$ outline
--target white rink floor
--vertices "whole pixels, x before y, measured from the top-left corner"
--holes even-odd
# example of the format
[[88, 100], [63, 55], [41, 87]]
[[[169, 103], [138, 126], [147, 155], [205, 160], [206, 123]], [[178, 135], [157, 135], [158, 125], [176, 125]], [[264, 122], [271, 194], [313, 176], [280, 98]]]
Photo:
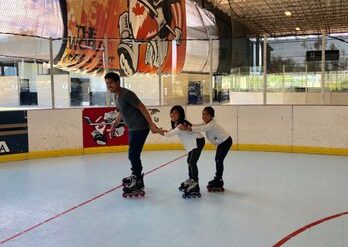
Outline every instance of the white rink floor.
[[[121, 189], [117, 189], [99, 198], [32, 229], [32, 226], [105, 192], [119, 185], [121, 178], [129, 174], [129, 166], [126, 153], [106, 154], [34, 160], [0, 164], [0, 242], [24, 230], [29, 229], [1, 246], [10, 247], [115, 247], [119, 246], [126, 247], [184, 247], [188, 246], [211, 247], [223, 246], [242, 247], [270, 247], [292, 232], [308, 224], [331, 215], [348, 211], [348, 157], [277, 153], [245, 152], [231, 152], [225, 161], [225, 193], [211, 194], [205, 190], [206, 182], [214, 176], [214, 151], [204, 151], [199, 162], [202, 199], [183, 199], [177, 188], [181, 181], [186, 178], [187, 168], [185, 158], [181, 159], [155, 171], [145, 177], [146, 197], [124, 199], [121, 195]], [[348, 247], [348, 214], [340, 217], [321, 223], [298, 234], [280, 246], [305, 247]], [[162, 152], [143, 152], [143, 160], [145, 172], [183, 155], [183, 151], [164, 151]]]

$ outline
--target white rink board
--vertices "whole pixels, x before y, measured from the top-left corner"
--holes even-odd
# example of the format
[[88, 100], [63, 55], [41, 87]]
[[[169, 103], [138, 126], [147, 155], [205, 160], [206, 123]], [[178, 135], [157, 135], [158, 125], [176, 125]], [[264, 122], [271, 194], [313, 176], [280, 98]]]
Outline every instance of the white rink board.
[[281, 145], [292, 145], [292, 106], [238, 106], [238, 144], [258, 144]]
[[[215, 118], [218, 123], [231, 134], [234, 144], [248, 144], [319, 147], [330, 148], [348, 148], [348, 106], [214, 106], [216, 114]], [[62, 109], [58, 110], [32, 110], [28, 112], [29, 152], [67, 149], [74, 149], [83, 148], [82, 125], [82, 109]], [[160, 111], [151, 116], [157, 120], [156, 125], [161, 128], [170, 130], [170, 119], [169, 114], [171, 107], [147, 107], [151, 109], [157, 109]], [[201, 116], [204, 106], [185, 106], [187, 119], [194, 124], [202, 122]], [[177, 137], [168, 138], [155, 134], [150, 133], [148, 138], [145, 144], [179, 144], [180, 142]]]
[[83, 148], [82, 113], [82, 109], [63, 109], [59, 110], [40, 110], [28, 111], [29, 152], [38, 151], [58, 150], [65, 149], [72, 149]]
[[348, 107], [344, 106], [294, 106], [294, 146], [307, 146], [341, 148], [348, 148]]

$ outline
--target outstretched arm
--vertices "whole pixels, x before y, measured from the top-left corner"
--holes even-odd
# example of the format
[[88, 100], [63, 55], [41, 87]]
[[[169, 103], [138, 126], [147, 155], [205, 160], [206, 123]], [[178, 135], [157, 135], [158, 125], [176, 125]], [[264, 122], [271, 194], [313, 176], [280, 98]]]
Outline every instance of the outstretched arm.
[[201, 132], [205, 132], [213, 129], [214, 127], [214, 123], [211, 122], [207, 124], [197, 125], [189, 126], [179, 125], [179, 129], [181, 130], [190, 131], [198, 133]]
[[149, 124], [149, 126], [152, 132], [155, 133], [156, 133], [158, 128], [157, 127], [154, 122], [153, 122], [151, 117], [147, 109], [144, 104], [140, 102], [137, 107], [142, 114], [145, 118]]
[[114, 136], [116, 127], [119, 125], [123, 118], [122, 114], [120, 113], [122, 112], [119, 112], [116, 118], [113, 122], [111, 126], [110, 132], [109, 132], [110, 134], [111, 139]]

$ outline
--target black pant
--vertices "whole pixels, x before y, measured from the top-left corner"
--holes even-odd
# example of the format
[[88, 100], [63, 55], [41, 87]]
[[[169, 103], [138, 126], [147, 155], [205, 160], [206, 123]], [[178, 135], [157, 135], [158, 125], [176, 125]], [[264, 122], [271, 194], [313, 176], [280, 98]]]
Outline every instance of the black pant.
[[189, 178], [191, 178], [195, 180], [196, 181], [198, 181], [198, 170], [197, 163], [199, 159], [201, 152], [205, 144], [205, 138], [197, 138], [196, 140], [197, 144], [197, 148], [194, 149], [189, 152], [188, 155], [187, 161], [188, 165], [188, 170]]
[[233, 142], [231, 137], [230, 137], [227, 139], [222, 143], [217, 146], [216, 157], [215, 155], [216, 169], [216, 177], [218, 178], [222, 178], [224, 169], [224, 165], [223, 162], [229, 151], [231, 147]]
[[131, 167], [132, 173], [133, 174], [138, 177], [141, 177], [143, 166], [142, 168], [142, 163], [140, 158], [143, 147], [147, 137], [149, 133], [149, 129], [144, 129], [146, 130], [134, 131], [130, 131], [129, 134], [129, 145], [128, 156], [131, 163]]

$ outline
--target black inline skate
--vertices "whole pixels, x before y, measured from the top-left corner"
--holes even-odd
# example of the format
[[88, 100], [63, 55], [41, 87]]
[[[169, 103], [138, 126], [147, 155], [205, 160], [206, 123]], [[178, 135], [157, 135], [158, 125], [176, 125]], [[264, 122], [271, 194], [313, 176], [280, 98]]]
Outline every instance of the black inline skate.
[[200, 189], [199, 185], [197, 181], [193, 181], [193, 182], [189, 184], [189, 186], [185, 189], [183, 194], [182, 195], [183, 198], [196, 198], [196, 197], [200, 198], [201, 196]]
[[183, 191], [188, 188], [191, 183], [195, 181], [191, 178], [188, 179], [181, 183], [180, 188], [179, 186], [179, 191]]
[[123, 195], [122, 195], [124, 198], [136, 196], [134, 197], [144, 197], [145, 193], [144, 189], [143, 174], [141, 177], [137, 177], [134, 175], [132, 175], [130, 179], [127, 181], [131, 181], [128, 183], [130, 184], [124, 185], [123, 191]]
[[[129, 176], [122, 179], [122, 186], [125, 187], [129, 186], [131, 184], [132, 180], [135, 175], [134, 176], [133, 174]], [[145, 188], [144, 184], [143, 179], [144, 174], [141, 175], [141, 180], [143, 188]]]
[[217, 178], [216, 176], [213, 180], [209, 181], [207, 186], [208, 192], [223, 192], [224, 190], [224, 183], [222, 178]]

